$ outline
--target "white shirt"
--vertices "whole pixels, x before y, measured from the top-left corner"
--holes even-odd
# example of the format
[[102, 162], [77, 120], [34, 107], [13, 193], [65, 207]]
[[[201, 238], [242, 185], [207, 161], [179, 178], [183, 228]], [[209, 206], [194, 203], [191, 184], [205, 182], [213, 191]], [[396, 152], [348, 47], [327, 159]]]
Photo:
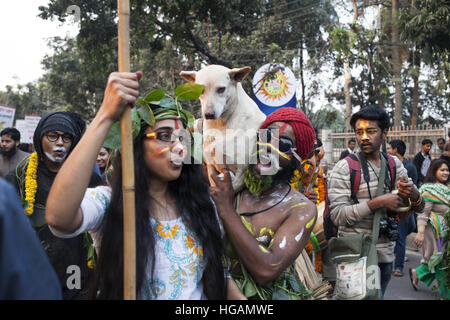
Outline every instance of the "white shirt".
[[[155, 247], [155, 263], [154, 278], [150, 281], [151, 259], [147, 265], [148, 278], [145, 282], [138, 298], [143, 299], [149, 299], [170, 300], [174, 299], [193, 300], [206, 299], [201, 281], [205, 265], [203, 249], [195, 235], [181, 216], [173, 220], [159, 221], [150, 217], [150, 223], [153, 230], [156, 242]], [[99, 249], [100, 239], [99, 230], [111, 197], [111, 188], [107, 186], [100, 186], [95, 188], [88, 188], [80, 206], [83, 213], [83, 220], [79, 229], [69, 235], [51, 229], [56, 236], [65, 238], [73, 237], [90, 230], [97, 253]]]
[[428, 169], [431, 163], [431, 159], [429, 155], [428, 154], [426, 155], [422, 153], [424, 160], [422, 164], [421, 171], [422, 176], [426, 176]]

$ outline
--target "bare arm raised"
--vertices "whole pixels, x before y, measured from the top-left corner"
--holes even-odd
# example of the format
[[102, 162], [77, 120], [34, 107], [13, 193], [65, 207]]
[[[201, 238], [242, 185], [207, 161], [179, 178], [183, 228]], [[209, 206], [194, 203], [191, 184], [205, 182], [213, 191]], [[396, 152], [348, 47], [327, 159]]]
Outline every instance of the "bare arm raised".
[[134, 73], [113, 73], [109, 76], [102, 104], [99, 110], [80, 141], [74, 149], [59, 171], [55, 179], [49, 194], [46, 205], [46, 218], [48, 225], [60, 232], [71, 233], [80, 227], [82, 222], [83, 217], [80, 205], [89, 182], [97, 155], [113, 123], [119, 120], [121, 115], [127, 106], [134, 106], [139, 94], [139, 80], [142, 75], [141, 71]]

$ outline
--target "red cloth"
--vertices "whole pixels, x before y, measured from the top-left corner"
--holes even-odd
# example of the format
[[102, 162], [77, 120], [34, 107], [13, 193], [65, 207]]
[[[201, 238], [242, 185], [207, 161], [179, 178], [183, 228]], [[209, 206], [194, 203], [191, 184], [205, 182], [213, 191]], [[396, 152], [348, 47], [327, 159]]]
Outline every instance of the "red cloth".
[[302, 159], [306, 159], [313, 149], [315, 140], [315, 132], [313, 127], [311, 123], [304, 113], [297, 109], [289, 107], [284, 107], [277, 110], [270, 114], [262, 124], [260, 128], [261, 129], [267, 128], [271, 123], [276, 122], [287, 122], [293, 129], [295, 134], [296, 142], [296, 152]]

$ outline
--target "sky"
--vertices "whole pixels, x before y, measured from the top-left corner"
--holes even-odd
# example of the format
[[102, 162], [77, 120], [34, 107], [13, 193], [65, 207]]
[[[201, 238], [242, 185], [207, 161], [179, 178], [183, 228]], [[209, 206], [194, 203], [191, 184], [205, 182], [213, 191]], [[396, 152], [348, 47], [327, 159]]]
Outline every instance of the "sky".
[[58, 21], [44, 20], [36, 16], [40, 13], [37, 7], [48, 4], [48, 0], [0, 0], [0, 41], [1, 45], [0, 52], [0, 90], [5, 90], [6, 85], [10, 85], [14, 87], [18, 84], [25, 84], [37, 80], [43, 73], [41, 61], [45, 55], [51, 53], [51, 49], [48, 48], [46, 39], [56, 36], [64, 37], [67, 34], [71, 36], [75, 36], [78, 30], [77, 26], [71, 18], [63, 25]]

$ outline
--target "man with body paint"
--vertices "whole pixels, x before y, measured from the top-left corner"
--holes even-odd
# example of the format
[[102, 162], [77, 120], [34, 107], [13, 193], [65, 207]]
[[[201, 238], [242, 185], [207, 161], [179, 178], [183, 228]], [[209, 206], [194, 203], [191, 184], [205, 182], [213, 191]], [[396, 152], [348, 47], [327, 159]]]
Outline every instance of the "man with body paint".
[[[80, 140], [86, 128], [85, 123], [78, 114], [71, 112], [54, 112], [43, 116], [39, 122], [34, 132], [33, 141], [36, 151], [18, 164], [17, 168], [9, 173], [7, 178], [17, 189], [24, 205], [24, 210], [36, 232], [43, 247], [47, 254], [54, 269], [60, 281], [63, 299], [67, 300], [87, 298], [88, 286], [88, 280], [91, 272], [88, 268], [88, 250], [84, 233], [73, 239], [63, 239], [55, 237], [51, 232], [45, 218], [45, 206], [50, 189], [57, 174], [68, 156]], [[103, 184], [100, 176], [92, 172], [90, 183], [91, 187]], [[73, 269], [75, 265], [78, 269]]]
[[[350, 171], [348, 163], [345, 159], [340, 160], [333, 168], [328, 181], [328, 195], [330, 203], [330, 215], [333, 222], [338, 228], [338, 237], [362, 233], [372, 234], [372, 227], [375, 211], [380, 208], [384, 208], [393, 213], [401, 207], [406, 207], [410, 202], [413, 211], [421, 213], [424, 207], [424, 202], [403, 165], [398, 158], [394, 157], [396, 168], [396, 186], [399, 194], [392, 193], [390, 181], [391, 177], [388, 168], [386, 175], [389, 179], [385, 179], [383, 192], [382, 196], [376, 196], [378, 181], [383, 156], [379, 150], [386, 137], [390, 124], [389, 116], [384, 110], [376, 106], [369, 106], [353, 114], [350, 123], [356, 134], [356, 139], [361, 151], [357, 155], [360, 162], [366, 159], [370, 181], [366, 183], [362, 170], [360, 183], [355, 202], [351, 197], [351, 190]], [[378, 262], [382, 295], [384, 294], [391, 277], [395, 241], [391, 241], [381, 231], [377, 243]], [[384, 212], [381, 220], [386, 219], [388, 213]], [[407, 178], [407, 182], [402, 181]]]
[[[294, 171], [310, 153], [313, 149], [315, 138], [315, 132], [310, 122], [302, 112], [294, 108], [281, 108], [268, 116], [261, 126], [258, 137], [258, 160], [256, 165], [250, 165], [246, 172], [245, 187], [241, 192], [234, 194], [227, 168], [223, 169], [224, 180], [218, 179], [218, 172], [210, 175], [217, 186], [210, 188], [210, 192], [214, 200], [228, 237], [238, 256], [240, 261], [250, 273], [257, 284], [264, 285], [273, 281], [285, 271], [294, 272], [293, 264], [306, 245], [317, 218], [317, 207], [302, 194], [292, 188], [288, 183], [292, 176]], [[231, 274], [236, 271], [232, 269]]]

